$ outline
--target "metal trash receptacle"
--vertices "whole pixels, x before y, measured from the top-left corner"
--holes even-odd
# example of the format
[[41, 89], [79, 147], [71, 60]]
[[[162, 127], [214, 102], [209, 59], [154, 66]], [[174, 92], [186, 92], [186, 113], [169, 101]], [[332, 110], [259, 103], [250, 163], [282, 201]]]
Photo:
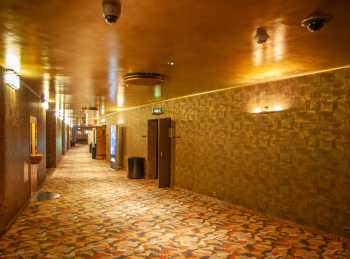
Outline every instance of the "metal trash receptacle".
[[92, 159], [96, 159], [96, 146], [92, 146]]
[[132, 157], [128, 158], [128, 178], [133, 179], [143, 179], [144, 177], [144, 158], [140, 157]]

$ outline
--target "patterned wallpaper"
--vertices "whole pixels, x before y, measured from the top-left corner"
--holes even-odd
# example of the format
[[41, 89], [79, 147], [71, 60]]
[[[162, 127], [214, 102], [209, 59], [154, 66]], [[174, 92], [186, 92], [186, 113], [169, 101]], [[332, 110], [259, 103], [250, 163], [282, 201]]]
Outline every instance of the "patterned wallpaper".
[[[255, 85], [164, 102], [156, 106], [163, 106], [165, 113], [162, 117], [171, 117], [174, 121], [175, 137], [173, 141], [173, 160], [172, 185], [205, 194], [275, 216], [350, 237], [350, 84], [350, 69], [335, 71]], [[130, 156], [147, 156], [147, 120], [156, 117], [151, 115], [152, 104], [117, 114], [107, 118], [108, 124], [122, 122], [126, 128], [125, 160]], [[278, 112], [253, 113], [260, 111], [274, 111]]]

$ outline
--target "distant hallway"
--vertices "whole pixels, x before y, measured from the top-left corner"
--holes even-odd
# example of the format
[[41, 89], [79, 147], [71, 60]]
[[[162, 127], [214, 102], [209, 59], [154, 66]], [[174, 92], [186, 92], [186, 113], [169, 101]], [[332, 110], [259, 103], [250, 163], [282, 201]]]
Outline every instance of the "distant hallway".
[[39, 202], [32, 202], [4, 237], [0, 239], [0, 257], [72, 257], [95, 258], [100, 257], [135, 258], [162, 257], [180, 258], [184, 257], [201, 258], [275, 258], [350, 258], [350, 250], [346, 243], [329, 236], [312, 233], [291, 223], [284, 223], [217, 200], [180, 189], [158, 189], [154, 181], [144, 180], [129, 180], [124, 172], [117, 172], [111, 169], [105, 161], [91, 160], [87, 146], [79, 146], [69, 151], [54, 174], [43, 187], [43, 191], [51, 191], [60, 193], [61, 197], [55, 200]]

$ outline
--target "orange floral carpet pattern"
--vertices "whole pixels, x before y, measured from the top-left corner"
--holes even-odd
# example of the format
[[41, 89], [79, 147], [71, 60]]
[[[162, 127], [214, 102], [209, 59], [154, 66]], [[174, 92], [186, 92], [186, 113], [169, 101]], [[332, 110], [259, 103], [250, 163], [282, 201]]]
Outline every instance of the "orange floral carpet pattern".
[[310, 232], [292, 223], [281, 222], [217, 200], [180, 189], [158, 189], [154, 181], [144, 180], [128, 180], [124, 172], [118, 172], [111, 170], [105, 162], [91, 160], [85, 146], [73, 149], [64, 158], [60, 166], [43, 187], [43, 191], [53, 191], [61, 194], [60, 199], [38, 202], [32, 202], [8, 232], [0, 240], [0, 258], [186, 258], [294, 258], [350, 258], [350, 251], [348, 246], [337, 238]]

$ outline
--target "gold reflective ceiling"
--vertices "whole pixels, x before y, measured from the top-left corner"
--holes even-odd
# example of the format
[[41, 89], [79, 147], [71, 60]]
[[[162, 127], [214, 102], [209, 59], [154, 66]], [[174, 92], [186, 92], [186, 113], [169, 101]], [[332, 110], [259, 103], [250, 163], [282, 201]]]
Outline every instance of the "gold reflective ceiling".
[[[89, 106], [102, 106], [106, 113], [116, 110], [118, 106], [129, 107], [170, 98], [273, 79], [331, 68], [350, 65], [350, 31], [349, 0], [310, 1], [260, 0], [145, 0], [122, 0], [122, 16], [116, 24], [107, 26], [102, 16], [102, 0], [76, 0], [72, 1], [52, 0], [0, 0], [0, 65], [6, 66], [7, 53], [13, 47], [20, 58], [20, 73], [24, 80], [37, 91], [42, 93], [44, 88], [43, 77], [49, 75], [50, 91], [50, 98], [54, 100], [55, 92], [63, 93], [68, 106], [77, 110]], [[124, 86], [122, 76], [129, 72], [155, 72], [167, 75], [167, 82], [160, 86]], [[316, 10], [332, 15], [333, 19], [319, 32], [311, 33], [300, 26], [300, 21]], [[254, 33], [258, 26], [266, 27], [270, 38], [264, 46], [255, 44]], [[57, 78], [64, 78], [57, 87]], [[172, 61], [176, 62], [174, 66], [168, 64]]]

